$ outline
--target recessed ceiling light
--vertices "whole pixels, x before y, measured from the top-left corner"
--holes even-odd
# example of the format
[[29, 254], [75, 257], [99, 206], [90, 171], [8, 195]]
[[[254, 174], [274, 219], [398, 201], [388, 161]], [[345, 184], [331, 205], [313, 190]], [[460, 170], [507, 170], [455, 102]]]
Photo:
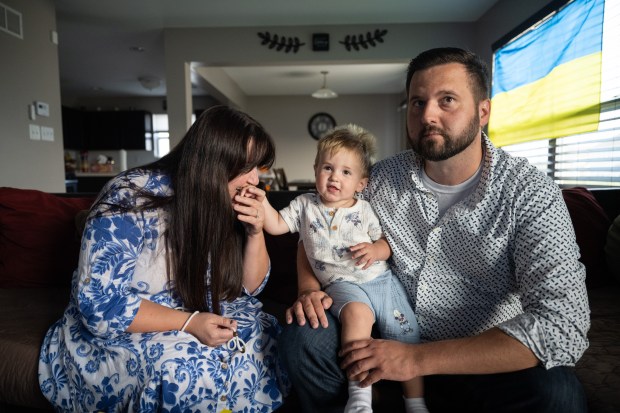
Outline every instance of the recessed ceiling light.
[[129, 48], [132, 51], [141, 53], [146, 51], [146, 49], [144, 47], [140, 46], [133, 46]]

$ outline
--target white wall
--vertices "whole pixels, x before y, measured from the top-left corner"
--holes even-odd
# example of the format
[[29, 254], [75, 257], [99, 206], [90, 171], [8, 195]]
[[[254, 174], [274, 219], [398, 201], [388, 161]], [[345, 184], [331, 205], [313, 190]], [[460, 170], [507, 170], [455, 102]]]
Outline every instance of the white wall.
[[288, 180], [314, 178], [312, 167], [315, 158], [317, 141], [309, 135], [307, 127], [310, 117], [317, 112], [326, 112], [332, 115], [338, 124], [355, 123], [376, 135], [378, 146], [378, 160], [400, 151], [400, 117], [396, 109], [400, 100], [398, 95], [358, 95], [356, 96], [341, 96], [336, 99], [322, 100], [306, 97], [253, 97], [248, 100], [247, 112], [261, 123], [274, 139], [276, 146], [276, 158], [275, 167], [284, 168]]
[[[188, 95], [192, 91], [188, 88], [190, 72], [187, 67], [195, 61], [214, 69], [223, 66], [318, 64], [325, 61], [340, 64], [373, 63], [405, 63], [418, 53], [428, 48], [449, 45], [471, 49], [476, 49], [476, 38], [475, 25], [471, 23], [431, 23], [427, 24], [388, 24], [380, 25], [382, 29], [388, 30], [388, 40], [379, 47], [373, 48], [358, 52], [335, 47], [326, 52], [315, 53], [309, 48], [303, 48], [294, 54], [279, 53], [268, 48], [260, 46], [256, 33], [265, 29], [257, 27], [229, 28], [182, 28], [166, 29], [164, 35], [168, 110], [171, 136], [171, 144], [175, 145], [188, 128], [187, 113], [191, 108], [188, 104]], [[329, 33], [332, 39], [344, 38], [348, 34], [368, 31], [368, 25], [338, 25], [336, 26], [316, 26], [278, 27], [278, 33], [293, 33], [303, 39], [311, 39], [313, 33], [320, 32]], [[240, 98], [236, 90], [230, 90], [230, 84], [222, 79], [221, 73], [211, 69], [216, 75], [205, 80], [223, 94], [230, 104], [249, 111], [251, 98]], [[338, 97], [335, 104], [343, 101]]]
[[[361, 54], [344, 52], [340, 49], [321, 54], [313, 53], [305, 48], [297, 54], [281, 54], [257, 45], [256, 28], [212, 29], [166, 29], [166, 83], [169, 89], [168, 96], [135, 105], [136, 109], [152, 110], [160, 106], [163, 99], [167, 99], [173, 142], [181, 138], [187, 128], [186, 111], [192, 109], [191, 87], [187, 78], [189, 62], [201, 62], [217, 66], [268, 64], [310, 64], [328, 60], [339, 64], [406, 61], [429, 47], [452, 46], [470, 48], [490, 62], [491, 44], [545, 5], [548, 1], [532, 0], [500, 0], [479, 22], [400, 25], [385, 25], [389, 30], [390, 42]], [[64, 192], [64, 173], [59, 76], [57, 46], [50, 42], [50, 32], [56, 28], [54, 0], [1, 0], [5, 4], [23, 13], [24, 40], [0, 32], [0, 49], [3, 53], [0, 68], [0, 185]], [[372, 131], [380, 140], [380, 158], [396, 152], [401, 148], [402, 113], [395, 112], [400, 96], [342, 96], [332, 101], [320, 101], [302, 97], [290, 98], [251, 97], [244, 101], [242, 107], [261, 122], [273, 136], [277, 145], [277, 166], [284, 167], [289, 179], [309, 179], [316, 145], [306, 132], [307, 121], [314, 112], [325, 111], [331, 113], [339, 123], [354, 122]], [[326, 27], [292, 27], [297, 35], [310, 34], [319, 30], [329, 32], [334, 39], [352, 31], [367, 30], [366, 26], [340, 26]], [[29, 123], [54, 128], [55, 142], [31, 141], [28, 136]], [[50, 118], [37, 118], [33, 123], [28, 118], [28, 105], [37, 100], [50, 104]], [[127, 100], [120, 99], [97, 105], [124, 108]], [[88, 106], [97, 100], [87, 98], [74, 106]], [[143, 158], [136, 153], [137, 162]], [[279, 31], [286, 32], [288, 28], [282, 27]]]
[[[37, 189], [53, 192], [65, 192], [58, 56], [57, 46], [51, 42], [51, 31], [56, 29], [55, 10], [53, 0], [1, 0], [4, 4], [22, 13], [23, 31], [23, 40], [0, 31], [0, 48], [1, 52], [0, 79], [0, 186], [7, 186]], [[29, 124], [53, 128], [55, 141], [34, 141], [29, 138]], [[28, 106], [35, 101], [41, 101], [49, 104], [50, 116], [30, 120]]]
[[[188, 95], [188, 64], [195, 62], [210, 66], [211, 71], [217, 73], [217, 66], [276, 64], [308, 64], [330, 61], [345, 64], [376, 62], [406, 62], [423, 50], [434, 47], [451, 46], [466, 48], [477, 53], [491, 65], [491, 44], [545, 5], [539, 0], [525, 0], [521, 2], [501, 0], [477, 22], [467, 23], [399, 24], [380, 26], [388, 30], [390, 40], [379, 47], [366, 50], [362, 53], [351, 53], [342, 48], [332, 48], [329, 52], [317, 53], [305, 47], [295, 54], [278, 53], [263, 47], [257, 47], [256, 33], [260, 28], [169, 29], [165, 31], [166, 74], [168, 89], [169, 117], [172, 145], [176, 144], [187, 128]], [[258, 119], [273, 136], [277, 146], [276, 166], [285, 168], [288, 180], [312, 178], [311, 166], [314, 159], [315, 143], [306, 132], [307, 121], [314, 112], [325, 111], [333, 115], [338, 123], [356, 122], [375, 133], [381, 142], [379, 160], [403, 149], [403, 114], [395, 111], [402, 95], [382, 96], [342, 96], [330, 101], [321, 101], [303, 97], [272, 98], [268, 97], [240, 97], [237, 90], [230, 91], [227, 83], [220, 84], [220, 79], [215, 75], [205, 80], [218, 90], [229, 103], [239, 107]], [[317, 27], [303, 26], [299, 27], [277, 27], [280, 33], [293, 32], [302, 38], [310, 38], [313, 32], [327, 32], [333, 38], [341, 38], [347, 33], [367, 30], [367, 26], [329, 26]]]

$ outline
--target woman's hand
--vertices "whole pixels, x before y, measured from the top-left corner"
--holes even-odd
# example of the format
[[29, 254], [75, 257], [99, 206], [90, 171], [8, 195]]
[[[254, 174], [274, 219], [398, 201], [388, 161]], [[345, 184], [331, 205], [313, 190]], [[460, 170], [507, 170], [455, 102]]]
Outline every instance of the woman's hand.
[[305, 291], [300, 294], [295, 302], [291, 307], [287, 309], [285, 315], [287, 324], [292, 324], [294, 316], [300, 326], [306, 324], [306, 318], [312, 328], [319, 328], [319, 322], [322, 327], [326, 328], [328, 324], [327, 318], [325, 312], [332, 305], [333, 301], [324, 291], [318, 290]]
[[186, 327], [185, 331], [195, 336], [202, 343], [211, 347], [216, 347], [226, 343], [233, 337], [233, 333], [237, 330], [237, 324], [236, 320], [226, 318], [212, 313], [202, 312], [192, 318]]
[[233, 200], [233, 209], [238, 213], [237, 218], [245, 224], [246, 230], [250, 236], [258, 233], [262, 233], [265, 216], [265, 212], [263, 204], [266, 195], [264, 191], [254, 186], [247, 186], [239, 189]]

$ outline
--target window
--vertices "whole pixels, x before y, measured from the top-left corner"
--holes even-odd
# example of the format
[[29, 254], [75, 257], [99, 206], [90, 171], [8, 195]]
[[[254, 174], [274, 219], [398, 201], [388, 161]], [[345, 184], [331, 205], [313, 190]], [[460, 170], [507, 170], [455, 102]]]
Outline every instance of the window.
[[[508, 41], [501, 40], [494, 46], [493, 95], [492, 116], [489, 127], [490, 137], [496, 144], [512, 154], [524, 157], [555, 180], [562, 187], [578, 186], [595, 187], [620, 187], [620, 73], [617, 69], [620, 65], [620, 0], [574, 0], [552, 2], [553, 10], [543, 10], [516, 33], [509, 34]], [[523, 82], [512, 89], [500, 86], [500, 70], [507, 72], [510, 78], [515, 71], [517, 79], [541, 69], [548, 54], [554, 53], [535, 43], [548, 41], [543, 32], [553, 25], [553, 41], [563, 37], [561, 47], [569, 49], [577, 35], [563, 32], [563, 23], [580, 18], [569, 14], [580, 8], [590, 14], [583, 15], [579, 29], [587, 24], [591, 25], [589, 35], [580, 37], [577, 48], [594, 50], [594, 53], [579, 55], [579, 50], [563, 60], [564, 68], [557, 64], [530, 85]], [[550, 106], [575, 105], [580, 97], [576, 95], [593, 84], [601, 89], [590, 95], [590, 102], [570, 112], [540, 115]], [[549, 100], [537, 100], [545, 81], [556, 75], [551, 91], [556, 100], [560, 95], [562, 102], [556, 104]], [[583, 59], [569, 76], [577, 74], [577, 79], [567, 80], [568, 84], [558, 81], [557, 75], [579, 59]], [[493, 135], [493, 121], [497, 126], [501, 121], [493, 117], [496, 106], [500, 106], [499, 116], [509, 120], [500, 125], [507, 134], [497, 131]], [[533, 47], [532, 60], [526, 61], [518, 48], [529, 41], [527, 47]], [[514, 91], [509, 112], [501, 110], [502, 98], [507, 102]], [[598, 37], [594, 34], [597, 15], [601, 26]], [[502, 53], [511, 54], [507, 60], [498, 63]], [[582, 70], [580, 65], [586, 64], [588, 69]], [[592, 95], [598, 100], [592, 104]], [[529, 109], [533, 111], [524, 116]]]
[[[153, 114], [153, 130], [154, 152], [155, 157], [160, 158], [168, 154], [170, 150], [169, 127], [167, 114]], [[191, 123], [195, 122], [196, 118], [196, 114], [192, 114]]]
[[170, 150], [169, 128], [168, 125], [168, 114], [153, 114], [153, 130], [154, 152], [155, 157], [160, 158], [166, 155]]

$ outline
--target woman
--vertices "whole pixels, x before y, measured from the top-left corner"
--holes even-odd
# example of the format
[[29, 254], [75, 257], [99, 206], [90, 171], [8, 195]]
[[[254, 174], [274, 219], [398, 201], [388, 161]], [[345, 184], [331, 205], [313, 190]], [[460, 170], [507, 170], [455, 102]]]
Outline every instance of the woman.
[[262, 229], [264, 216], [261, 200], [244, 189], [258, 184], [258, 167], [271, 167], [275, 154], [274, 144], [262, 127], [248, 116], [223, 105], [205, 111], [173, 150], [159, 161], [124, 172], [108, 183], [90, 211], [83, 235], [79, 266], [74, 275], [70, 302], [62, 318], [49, 329], [41, 349], [39, 379], [42, 392], [59, 411], [182, 411], [203, 412], [252, 411], [269, 412], [280, 406], [288, 385], [276, 354], [276, 337], [280, 330], [275, 318], [261, 311], [262, 304], [254, 297], [266, 284], [269, 265]]

